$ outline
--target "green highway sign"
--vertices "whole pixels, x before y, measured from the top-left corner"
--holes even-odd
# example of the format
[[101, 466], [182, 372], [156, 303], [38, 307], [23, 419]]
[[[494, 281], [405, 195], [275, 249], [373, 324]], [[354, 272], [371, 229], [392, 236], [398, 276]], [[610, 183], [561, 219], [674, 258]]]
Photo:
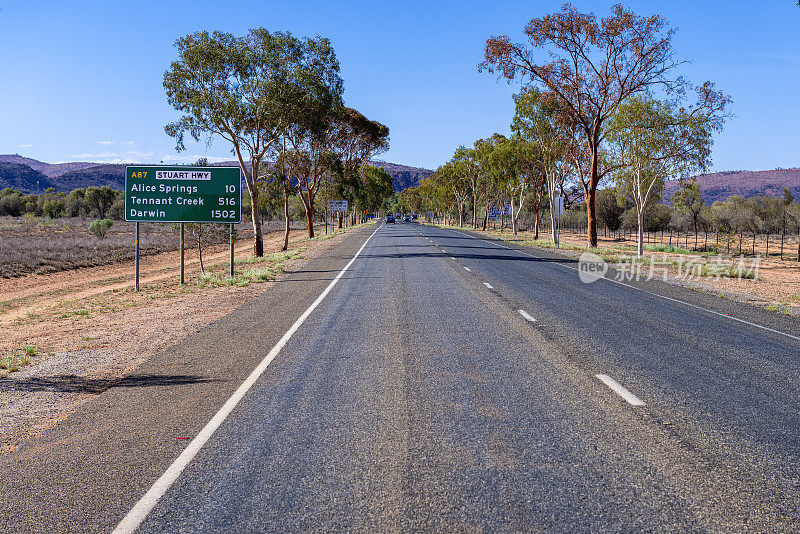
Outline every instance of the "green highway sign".
[[241, 177], [239, 167], [154, 166], [150, 165], [126, 166], [125, 187], [125, 220], [143, 222], [193, 222], [216, 223], [237, 223], [241, 221]]

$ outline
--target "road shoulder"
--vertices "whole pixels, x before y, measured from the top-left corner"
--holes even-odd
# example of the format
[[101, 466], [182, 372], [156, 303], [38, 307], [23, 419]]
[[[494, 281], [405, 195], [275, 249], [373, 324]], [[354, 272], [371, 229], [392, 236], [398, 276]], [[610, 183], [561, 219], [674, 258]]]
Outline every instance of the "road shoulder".
[[0, 511], [0, 523], [5, 531], [90, 531], [110, 529], [181, 451], [191, 437], [195, 435], [297, 318], [318, 296], [375, 229], [369, 226], [347, 235], [337, 246], [276, 281], [271, 288], [246, 302], [237, 309], [152, 357], [101, 394], [77, 407], [65, 423], [46, 430], [38, 437], [24, 441], [16, 451], [0, 459], [0, 478], [7, 495], [25, 495]]

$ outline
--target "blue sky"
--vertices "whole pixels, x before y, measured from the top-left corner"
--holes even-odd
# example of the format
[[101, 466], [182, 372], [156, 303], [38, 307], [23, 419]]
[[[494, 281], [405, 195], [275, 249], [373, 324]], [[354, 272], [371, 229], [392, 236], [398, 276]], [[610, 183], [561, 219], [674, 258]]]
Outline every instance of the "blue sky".
[[[219, 30], [240, 34], [253, 27], [288, 30], [299, 36], [319, 34], [330, 38], [340, 61], [346, 104], [391, 127], [391, 149], [380, 159], [434, 168], [448, 159], [456, 147], [507, 129], [514, 111], [511, 95], [520, 89], [476, 70], [487, 37], [506, 33], [519, 41], [526, 21], [560, 8], [561, 1], [396, 2], [148, 1], [0, 1], [0, 153], [18, 153], [44, 161], [185, 162], [204, 155], [212, 160], [231, 159], [225, 143], [187, 145], [187, 152], [175, 153], [173, 140], [165, 135], [162, 127], [179, 116], [167, 103], [161, 84], [163, 72], [176, 57], [174, 43], [177, 37], [199, 30]], [[641, 14], [660, 13], [679, 29], [674, 45], [679, 57], [692, 61], [681, 69], [694, 82], [712, 80], [735, 100], [731, 111], [736, 115], [716, 139], [713, 170], [758, 169], [800, 166], [799, 92], [800, 78], [800, 10], [794, 0], [650, 1], [628, 1], [624, 4]], [[605, 15], [614, 2], [574, 1], [579, 9]]]

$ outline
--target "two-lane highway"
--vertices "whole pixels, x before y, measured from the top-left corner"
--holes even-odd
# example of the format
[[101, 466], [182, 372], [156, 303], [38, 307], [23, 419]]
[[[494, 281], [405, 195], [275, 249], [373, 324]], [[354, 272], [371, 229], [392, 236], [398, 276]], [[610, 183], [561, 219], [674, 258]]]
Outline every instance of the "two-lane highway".
[[115, 387], [80, 408], [77, 413], [0, 462], [4, 494], [19, 497], [0, 509], [0, 530], [12, 532], [95, 531], [187, 532], [316, 531], [800, 531], [800, 342], [797, 321], [659, 283], [624, 285], [605, 280], [582, 284], [571, 260], [454, 230], [404, 223], [358, 232], [237, 311], [184, 340], [136, 371], [150, 378], [142, 387]]
[[[380, 227], [346, 274], [292, 336], [278, 356], [142, 523], [142, 531], [409, 530], [669, 530], [790, 529], [798, 527], [797, 425], [797, 342], [635, 290], [604, 283], [581, 284], [575, 271], [559, 267], [558, 259], [531, 256], [448, 230], [405, 224]], [[623, 399], [627, 392], [644, 406]]]

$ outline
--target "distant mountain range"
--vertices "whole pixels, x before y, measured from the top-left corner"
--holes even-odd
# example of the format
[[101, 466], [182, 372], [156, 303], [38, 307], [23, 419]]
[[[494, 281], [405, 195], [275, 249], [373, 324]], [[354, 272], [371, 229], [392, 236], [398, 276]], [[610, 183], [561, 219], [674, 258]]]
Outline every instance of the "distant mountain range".
[[26, 165], [32, 169], [41, 173], [48, 177], [57, 177], [69, 172], [86, 168], [98, 165], [97, 163], [83, 162], [71, 162], [55, 164], [50, 164], [42, 162], [16, 154], [10, 155], [0, 155], [0, 162]]
[[[36, 193], [52, 187], [59, 191], [68, 192], [78, 188], [93, 186], [108, 186], [114, 189], [124, 189], [124, 180], [125, 164], [103, 164], [87, 162], [73, 162], [54, 164], [49, 164], [15, 154], [0, 156], [0, 189], [10, 187], [28, 193]], [[396, 191], [418, 185], [419, 181], [433, 173], [433, 170], [380, 161], [371, 161], [370, 164], [382, 167], [393, 177], [393, 186]], [[211, 165], [220, 166], [238, 166], [238, 162], [230, 161]]]
[[[58, 191], [68, 192], [77, 188], [106, 185], [115, 189], [124, 189], [124, 164], [102, 164], [87, 162], [76, 162], [49, 164], [15, 154], [0, 156], [0, 189], [10, 187], [27, 192], [39, 192], [53, 186]], [[759, 171], [728, 171], [699, 175], [697, 180], [701, 184], [704, 200], [709, 204], [736, 194], [745, 197], [761, 195], [782, 196], [784, 187], [789, 189], [795, 197], [800, 200], [800, 168]], [[383, 167], [393, 178], [393, 187], [397, 191], [418, 185], [420, 180], [430, 176], [433, 170], [382, 161], [370, 161], [372, 165]], [[666, 183], [663, 199], [668, 202], [679, 185], [677, 179]], [[217, 164], [236, 166], [238, 162], [230, 161]]]
[[[784, 187], [788, 189], [800, 201], [800, 168], [757, 171], [725, 171], [700, 175], [696, 178], [700, 185], [705, 203], [709, 204], [719, 200], [724, 200], [733, 195], [738, 195], [745, 197], [765, 195], [770, 196], [782, 196]], [[663, 197], [665, 201], [669, 202], [673, 194], [679, 187], [679, 180], [671, 180], [666, 183]]]

